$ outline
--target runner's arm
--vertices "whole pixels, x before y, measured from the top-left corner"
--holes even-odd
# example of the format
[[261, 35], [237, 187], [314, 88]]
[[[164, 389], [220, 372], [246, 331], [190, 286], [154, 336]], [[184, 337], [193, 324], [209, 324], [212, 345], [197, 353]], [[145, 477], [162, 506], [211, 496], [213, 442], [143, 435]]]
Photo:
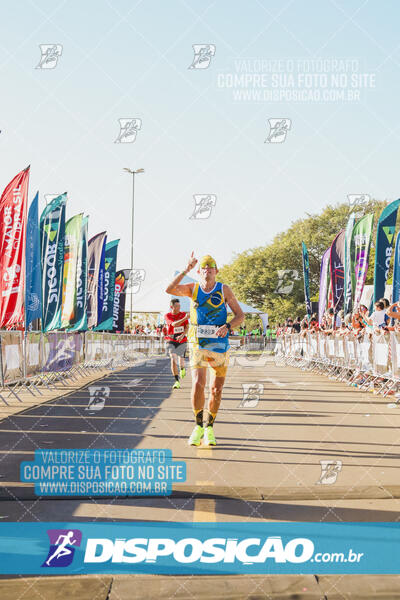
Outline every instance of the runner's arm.
[[179, 284], [179, 283], [186, 273], [182, 272], [176, 277], [174, 279], [168, 286], [165, 291], [169, 294], [176, 296], [186, 296], [191, 297], [193, 290], [193, 283], [185, 284]]
[[188, 264], [185, 270], [177, 275], [170, 284], [166, 287], [166, 293], [179, 296], [187, 296], [192, 297], [194, 284], [192, 283], [179, 285], [183, 278], [196, 264], [198, 260], [194, 257], [194, 253], [193, 251], [189, 259]]
[[234, 328], [240, 325], [244, 320], [245, 316], [238, 302], [231, 289], [228, 285], [224, 284], [223, 288], [225, 300], [231, 309], [234, 315], [233, 319], [230, 322], [231, 328]]
[[187, 321], [187, 317], [185, 317], [186, 321], [186, 325], [184, 325], [184, 332], [177, 338], [177, 342], [178, 341], [184, 340], [182, 339], [187, 336], [187, 334], [189, 326], [189, 322]]
[[[243, 322], [245, 317], [243, 312], [238, 302], [231, 289], [228, 285], [224, 284], [223, 289], [225, 301], [231, 309], [234, 315], [233, 319], [229, 322], [232, 329], [238, 326]], [[216, 331], [216, 335], [220, 337], [225, 337], [228, 332], [228, 328], [224, 325]]]
[[182, 324], [183, 323], [188, 320], [188, 316], [185, 312], [185, 316], [178, 320], [174, 321], [173, 322], [174, 326], [178, 326]]

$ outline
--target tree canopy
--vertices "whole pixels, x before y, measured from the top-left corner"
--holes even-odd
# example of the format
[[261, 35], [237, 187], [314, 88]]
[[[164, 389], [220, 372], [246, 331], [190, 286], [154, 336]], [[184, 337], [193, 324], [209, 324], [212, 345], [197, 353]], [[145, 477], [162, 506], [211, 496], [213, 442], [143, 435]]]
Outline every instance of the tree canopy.
[[368, 213], [374, 212], [374, 229], [368, 274], [366, 283], [373, 283], [374, 249], [377, 223], [381, 212], [388, 202], [371, 199], [367, 202], [353, 207], [348, 203], [329, 205], [319, 214], [307, 214], [307, 216], [292, 223], [287, 231], [277, 234], [271, 243], [236, 254], [232, 263], [222, 267], [217, 275], [219, 280], [230, 285], [238, 299], [269, 313], [270, 323], [282, 322], [288, 316], [304, 316], [305, 310], [301, 244], [303, 240], [308, 249], [310, 269], [310, 294], [313, 301], [318, 300], [321, 259], [326, 249], [330, 247], [337, 233], [346, 226], [348, 218], [353, 211], [358, 219]]

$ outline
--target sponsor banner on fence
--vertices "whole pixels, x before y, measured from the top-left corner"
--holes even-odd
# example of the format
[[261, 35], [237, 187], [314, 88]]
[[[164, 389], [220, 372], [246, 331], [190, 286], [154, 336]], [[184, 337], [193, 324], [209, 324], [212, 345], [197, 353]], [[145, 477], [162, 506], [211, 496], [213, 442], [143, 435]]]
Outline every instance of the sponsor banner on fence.
[[51, 201], [46, 207], [42, 213], [40, 220], [41, 250], [43, 303], [43, 316], [42, 327], [43, 331], [48, 331], [60, 328], [61, 324], [62, 290], [63, 279], [64, 257], [65, 220], [66, 198], [66, 194], [62, 194]]
[[22, 328], [24, 319], [25, 262], [26, 222], [28, 184], [29, 178], [29, 167], [17, 175], [6, 187], [0, 199], [0, 328], [6, 328], [17, 327]]
[[43, 371], [55, 372], [60, 371], [65, 371], [71, 369], [74, 364], [76, 364], [83, 341], [83, 338], [78, 334], [69, 334], [62, 332], [54, 332], [44, 336], [42, 349], [43, 353], [42, 364]]
[[388, 275], [393, 246], [398, 207], [400, 203], [400, 198], [385, 207], [381, 214], [378, 222], [375, 252], [374, 287], [374, 303], [384, 296], [386, 283]]
[[192, 523], [136, 522], [109, 523], [65, 522], [11, 522], [0, 524], [0, 574], [76, 575], [81, 574], [131, 573], [180, 575], [265, 574], [400, 574], [397, 552], [400, 542], [400, 524], [379, 522], [349, 523], [278, 522]]
[[105, 261], [104, 284], [104, 295], [101, 319], [98, 325], [93, 330], [110, 331], [113, 329], [113, 310], [115, 290], [116, 269], [117, 257], [117, 252], [119, 240], [115, 240], [106, 244], [105, 249]]
[[26, 256], [26, 279], [25, 302], [25, 310], [26, 330], [34, 320], [42, 318], [42, 290], [41, 273], [40, 250], [40, 241], [38, 217], [38, 193], [37, 193], [29, 208], [27, 223]]
[[77, 264], [77, 282], [76, 297], [75, 310], [73, 322], [73, 326], [69, 328], [69, 331], [87, 331], [87, 267], [88, 245], [88, 217], [84, 217], [82, 221], [81, 232], [81, 242], [78, 255]]
[[82, 223], [83, 214], [78, 214], [68, 220], [65, 226], [64, 259], [63, 285], [62, 288], [62, 302], [61, 327], [64, 328], [70, 326], [74, 319], [76, 302], [77, 280], [77, 270], [79, 254], [81, 249]]
[[102, 279], [99, 287], [99, 276], [104, 277], [104, 247], [106, 239], [106, 232], [101, 232], [89, 240], [88, 247], [88, 258], [87, 263], [88, 275], [87, 298], [87, 312], [88, 328], [95, 327], [98, 323], [98, 319], [99, 301], [101, 296], [101, 306], [102, 304], [102, 290], [100, 293], [98, 288], [103, 286]]

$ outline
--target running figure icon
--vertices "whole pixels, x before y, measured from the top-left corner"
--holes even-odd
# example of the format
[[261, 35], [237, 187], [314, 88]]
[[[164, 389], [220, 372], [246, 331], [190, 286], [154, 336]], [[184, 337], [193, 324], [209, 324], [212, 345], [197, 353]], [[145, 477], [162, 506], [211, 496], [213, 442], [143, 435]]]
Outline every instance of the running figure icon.
[[60, 558], [64, 556], [69, 555], [74, 552], [66, 546], [76, 544], [79, 540], [73, 539], [74, 533], [71, 529], [66, 535], [60, 534], [55, 543], [57, 547], [55, 551], [47, 560], [45, 564], [49, 566], [51, 561], [56, 558]]

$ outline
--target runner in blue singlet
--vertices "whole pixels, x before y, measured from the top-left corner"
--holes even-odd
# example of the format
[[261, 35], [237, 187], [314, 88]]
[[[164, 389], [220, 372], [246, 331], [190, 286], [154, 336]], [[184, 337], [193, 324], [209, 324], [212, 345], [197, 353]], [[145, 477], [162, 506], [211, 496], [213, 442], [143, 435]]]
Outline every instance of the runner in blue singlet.
[[[187, 268], [177, 276], [166, 289], [167, 293], [179, 296], [187, 296], [191, 298], [189, 336], [190, 362], [192, 369], [192, 392], [191, 396], [196, 425], [188, 441], [189, 445], [199, 446], [203, 437], [205, 445], [216, 445], [213, 426], [221, 401], [221, 397], [229, 360], [229, 343], [228, 339], [230, 329], [238, 327], [244, 321], [244, 315], [237, 300], [229, 286], [216, 281], [217, 268], [216, 261], [208, 254], [200, 260], [198, 272], [200, 279], [200, 283], [180, 284], [181, 280], [198, 262], [192, 251]], [[205, 395], [205, 389], [207, 374], [207, 367], [211, 367], [210, 394], [206, 415], [204, 415]], [[234, 314], [233, 319], [227, 324], [227, 303]]]

